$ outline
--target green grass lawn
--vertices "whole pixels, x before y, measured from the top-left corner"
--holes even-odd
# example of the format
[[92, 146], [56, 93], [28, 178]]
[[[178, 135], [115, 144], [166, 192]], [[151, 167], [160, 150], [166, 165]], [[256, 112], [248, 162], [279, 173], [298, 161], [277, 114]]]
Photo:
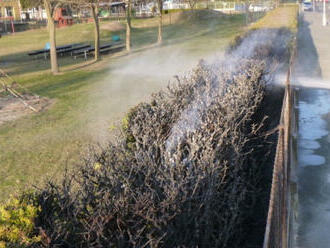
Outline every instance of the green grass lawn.
[[[70, 58], [60, 58], [59, 61], [64, 72], [60, 75], [54, 76], [49, 73], [49, 63], [42, 60], [32, 60], [25, 55], [28, 51], [42, 48], [47, 41], [47, 33], [45, 29], [29, 31], [6, 36], [0, 39], [0, 68], [5, 68], [20, 83], [36, 94], [52, 99], [54, 103], [47, 111], [27, 116], [0, 126], [0, 200], [5, 198], [10, 194], [20, 189], [29, 187], [33, 184], [38, 185], [46, 178], [56, 178], [61, 176], [66, 166], [71, 167], [78, 163], [82, 154], [86, 154], [87, 149], [90, 144], [101, 143], [109, 139], [110, 127], [114, 124], [118, 124], [128, 109], [141, 101], [148, 99], [151, 93], [167, 86], [168, 82], [174, 74], [179, 74], [195, 65], [199, 58], [207, 58], [221, 52], [233, 37], [243, 30], [244, 17], [240, 16], [223, 16], [215, 17], [202, 19], [194, 18], [189, 21], [180, 21], [164, 27], [164, 46], [148, 49], [141, 49], [155, 42], [157, 38], [157, 27], [152, 24], [154, 20], [147, 20], [144, 26], [142, 20], [133, 21], [132, 43], [135, 50], [129, 55], [115, 56], [105, 56], [101, 62], [89, 65], [82, 60], [75, 61]], [[81, 24], [58, 30], [57, 34], [58, 44], [83, 41], [92, 42], [93, 38], [92, 34], [93, 28], [92, 24]], [[110, 40], [111, 33], [120, 34], [124, 39], [124, 30], [112, 32], [107, 30], [102, 30], [102, 41]], [[74, 70], [71, 66], [78, 66]]]

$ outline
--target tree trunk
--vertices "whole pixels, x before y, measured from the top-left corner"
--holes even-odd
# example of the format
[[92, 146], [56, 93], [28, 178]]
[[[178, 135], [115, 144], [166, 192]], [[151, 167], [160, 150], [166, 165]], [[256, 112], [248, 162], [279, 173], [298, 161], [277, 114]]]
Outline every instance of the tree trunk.
[[38, 6], [38, 20], [42, 20], [43, 18], [43, 12], [42, 14], [43, 10], [42, 12], [42, 6]]
[[189, 0], [188, 3], [191, 10], [194, 11], [194, 8], [197, 0]]
[[93, 16], [94, 24], [94, 36], [95, 42], [94, 46], [95, 48], [94, 55], [95, 53], [94, 60], [97, 61], [100, 59], [100, 31], [99, 27], [98, 10], [98, 6], [95, 4], [91, 4], [92, 16]]
[[245, 1], [245, 13], [246, 25], [248, 25], [250, 21], [250, 14], [249, 9], [250, 5], [249, 1]]
[[160, 11], [159, 16], [158, 31], [158, 44], [161, 44], [162, 42], [162, 16], [163, 4], [162, 0], [158, 0], [158, 3], [159, 13]]
[[126, 26], [126, 50], [129, 51], [130, 51], [131, 47], [131, 0], [128, 0], [127, 2], [126, 17], [127, 21]]
[[44, 0], [44, 5], [47, 15], [48, 26], [50, 43], [50, 54], [51, 66], [51, 70], [53, 74], [57, 74], [59, 71], [58, 62], [57, 62], [56, 43], [56, 33], [55, 24], [52, 13], [52, 8], [50, 3], [49, 0]]

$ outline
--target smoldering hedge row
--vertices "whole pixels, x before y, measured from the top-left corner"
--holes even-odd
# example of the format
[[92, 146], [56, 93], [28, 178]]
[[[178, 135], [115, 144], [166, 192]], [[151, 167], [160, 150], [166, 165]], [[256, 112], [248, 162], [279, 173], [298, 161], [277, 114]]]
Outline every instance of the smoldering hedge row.
[[[41, 241], [35, 246], [86, 247], [247, 247], [247, 242], [259, 242], [256, 236], [262, 237], [263, 233], [253, 233], [253, 222], [265, 218], [264, 214], [266, 207], [261, 210], [255, 205], [267, 205], [267, 185], [269, 177], [265, 176], [265, 172], [271, 170], [277, 135], [265, 135], [267, 131], [277, 126], [281, 105], [282, 91], [274, 92], [270, 83], [272, 67], [287, 60], [287, 49], [275, 49], [276, 43], [269, 44], [260, 42], [252, 49], [249, 55], [238, 58], [234, 53], [238, 51], [239, 47], [233, 50], [224, 61], [207, 64], [203, 61], [186, 76], [180, 78], [165, 90], [154, 95], [149, 103], [142, 103], [131, 110], [123, 128], [123, 135], [116, 144], [112, 143], [100, 153], [92, 154], [78, 171], [72, 175], [66, 175], [61, 185], [50, 184], [33, 195], [35, 205], [41, 206], [41, 210], [36, 219], [36, 230], [41, 236]], [[254, 208], [260, 212], [255, 216]]]

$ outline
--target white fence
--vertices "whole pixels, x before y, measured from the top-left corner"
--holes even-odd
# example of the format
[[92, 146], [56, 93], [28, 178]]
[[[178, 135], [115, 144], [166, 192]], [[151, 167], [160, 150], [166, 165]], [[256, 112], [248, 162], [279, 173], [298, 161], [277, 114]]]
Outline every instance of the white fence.
[[[204, 1], [200, 2], [197, 2], [194, 8], [197, 9], [211, 9], [222, 12], [226, 13], [231, 12], [235, 12], [240, 13], [245, 11], [245, 2], [235, 2], [213, 1]], [[171, 0], [163, 1], [163, 9], [166, 10], [189, 9], [192, 7], [186, 2], [175, 2]], [[249, 12], [255, 12], [266, 11], [272, 8], [272, 2], [268, 1], [263, 1], [261, 2], [256, 2], [249, 6]], [[150, 15], [155, 12], [156, 6], [153, 2], [148, 4], [141, 4], [140, 6], [136, 6], [136, 13], [142, 15], [142, 14], [146, 15]]]

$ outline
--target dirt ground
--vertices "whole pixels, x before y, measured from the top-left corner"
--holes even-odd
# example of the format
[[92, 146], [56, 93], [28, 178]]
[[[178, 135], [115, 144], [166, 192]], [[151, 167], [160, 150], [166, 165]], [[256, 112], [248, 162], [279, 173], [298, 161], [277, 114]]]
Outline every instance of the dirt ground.
[[24, 95], [25, 100], [24, 101], [24, 102], [29, 105], [27, 107], [20, 98], [18, 98], [11, 96], [1, 96], [0, 94], [0, 125], [1, 125], [9, 121], [12, 121], [27, 115], [35, 113], [30, 107], [34, 109], [38, 112], [45, 110], [47, 107], [51, 105], [52, 101], [51, 101], [47, 98], [37, 97], [39, 96]]
[[105, 30], [114, 31], [119, 31], [125, 29], [125, 26], [121, 23], [117, 21], [111, 21], [113, 22], [103, 23], [101, 25], [101, 29]]

